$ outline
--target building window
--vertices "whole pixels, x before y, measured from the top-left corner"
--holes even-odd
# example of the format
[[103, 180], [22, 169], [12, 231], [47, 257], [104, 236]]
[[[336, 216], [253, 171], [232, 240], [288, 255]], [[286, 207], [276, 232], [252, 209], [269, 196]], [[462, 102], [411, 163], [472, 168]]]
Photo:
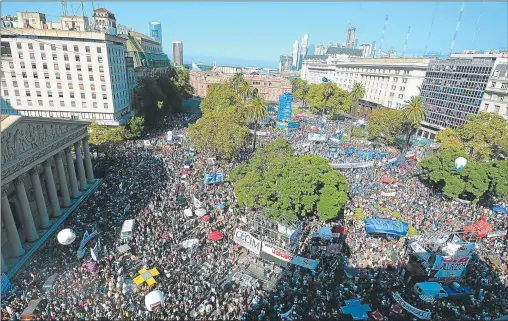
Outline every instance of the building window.
[[77, 67], [77, 71], [81, 71], [81, 65], [79, 64], [77, 64], [76, 69]]
[[508, 83], [502, 83], [501, 88], [502, 89], [508, 89]]
[[100, 55], [98, 58], [98, 62], [101, 63], [103, 62], [103, 59]]
[[88, 71], [91, 72], [93, 71], [93, 67], [89, 65], [88, 67]]
[[500, 71], [501, 70], [495, 70], [495, 71], [493, 76], [495, 77], [499, 77]]
[[70, 98], [74, 98], [74, 92], [71, 91], [70, 94]]
[[96, 99], [96, 94], [94, 93], [92, 93], [92, 99]]
[[51, 88], [50, 82], [46, 82], [46, 88]]
[[58, 80], [62, 79], [60, 77], [60, 73], [55, 73], [55, 78]]
[[87, 56], [87, 62], [91, 62], [91, 56]]
[[26, 91], [25, 93], [27, 97], [30, 97], [31, 95], [30, 91]]
[[30, 43], [28, 45], [29, 50], [33, 50], [33, 45], [34, 44]]
[[19, 59], [23, 59], [24, 57], [23, 53], [19, 53], [18, 55]]
[[65, 102], [64, 101], [60, 101], [60, 105], [61, 107], [65, 107]]
[[392, 101], [388, 101], [388, 107], [391, 107], [392, 105]]
[[98, 108], [98, 106], [97, 102], [93, 102], [93, 108]]
[[102, 51], [101, 52], [101, 47], [97, 47], [97, 53], [101, 53]]
[[64, 97], [63, 92], [59, 92], [59, 98], [63, 98]]
[[79, 55], [75, 55], [75, 61], [78, 62], [80, 61], [80, 56]]
[[74, 45], [73, 49], [74, 47], [74, 52], [78, 52], [79, 50], [78, 46], [77, 45]]
[[81, 81], [83, 80], [83, 78], [81, 74], [78, 75], [78, 80]]
[[68, 83], [68, 87], [69, 89], [73, 89], [73, 84], [72, 83]]
[[94, 81], [94, 79], [93, 75], [89, 75], [89, 79], [90, 81]]
[[52, 54], [52, 58], [55, 62], [57, 59], [57, 54]]
[[29, 106], [33, 106], [32, 101], [33, 100], [27, 100], [28, 107]]
[[71, 107], [76, 107], [76, 102], [75, 101], [71, 101]]
[[72, 78], [71, 74], [67, 74], [67, 80], [72, 80]]
[[495, 105], [494, 113], [497, 114], [499, 114], [500, 108], [500, 106], [499, 105]]
[[403, 94], [399, 94], [398, 97], [399, 99], [403, 99]]
[[485, 104], [484, 107], [484, 111], [488, 111], [489, 105], [490, 104]]
[[42, 60], [46, 60], [46, 54], [45, 53], [41, 53], [41, 58]]
[[68, 54], [64, 54], [64, 61], [69, 61], [69, 59]]
[[55, 63], [54, 66], [54, 70], [59, 70], [59, 64]]
[[405, 91], [405, 87], [403, 86], [401, 86], [400, 89], [400, 91]]
[[104, 109], [108, 109], [108, 103], [104, 103]]
[[36, 93], [37, 97], [41, 97], [42, 95], [41, 96], [41, 91], [36, 91]]
[[397, 103], [396, 106], [397, 109], [400, 109], [401, 105], [401, 103]]
[[48, 97], [52, 97], [52, 91], [48, 91], [47, 93]]
[[85, 51], [88, 53], [90, 53], [90, 47], [89, 46], [85, 46]]
[[16, 102], [19, 107], [21, 104], [21, 99], [17, 99]]
[[22, 44], [19, 42], [17, 42], [17, 49], [22, 49]]
[[62, 47], [63, 51], [67, 51], [67, 45], [63, 45]]
[[82, 108], [86, 108], [86, 102], [82, 102]]
[[68, 71], [70, 71], [70, 65], [69, 64], [65, 64], [65, 69]]
[[394, 93], [392, 92], [390, 92], [389, 96], [392, 97], [394, 97]]
[[396, 85], [392, 85], [391, 88], [392, 90], [396, 90]]
[[79, 86], [80, 90], [84, 90], [84, 85], [83, 84], [79, 84]]
[[82, 92], [80, 95], [82, 99], [85, 99], [85, 93]]
[[15, 96], [18, 97], [20, 96], [20, 93], [18, 89], [17, 89], [13, 92], [15, 92]]
[[394, 77], [393, 80], [396, 84], [398, 81], [398, 77]]
[[95, 90], [95, 85], [93, 84], [91, 84], [90, 87], [91, 90]]
[[102, 94], [102, 96], [103, 100], [107, 100], [107, 94]]
[[495, 88], [496, 84], [496, 82], [492, 82], [491, 84], [491, 88]]
[[42, 100], [38, 100], [38, 106], [42, 106], [43, 105], [43, 101]]

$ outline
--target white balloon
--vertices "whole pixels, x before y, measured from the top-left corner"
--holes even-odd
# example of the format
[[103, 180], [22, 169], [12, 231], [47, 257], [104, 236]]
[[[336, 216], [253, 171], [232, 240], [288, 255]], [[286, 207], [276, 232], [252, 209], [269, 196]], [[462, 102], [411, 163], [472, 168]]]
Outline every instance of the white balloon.
[[467, 163], [467, 159], [463, 157], [458, 157], [455, 161], [455, 168], [459, 169], [465, 167]]
[[76, 236], [75, 232], [71, 229], [64, 229], [59, 232], [57, 236], [58, 242], [63, 245], [69, 245], [73, 243], [76, 238]]
[[160, 290], [156, 290], [149, 293], [145, 296], [145, 305], [148, 311], [152, 311], [152, 307], [159, 305], [163, 306], [164, 304], [164, 300], [162, 292]]

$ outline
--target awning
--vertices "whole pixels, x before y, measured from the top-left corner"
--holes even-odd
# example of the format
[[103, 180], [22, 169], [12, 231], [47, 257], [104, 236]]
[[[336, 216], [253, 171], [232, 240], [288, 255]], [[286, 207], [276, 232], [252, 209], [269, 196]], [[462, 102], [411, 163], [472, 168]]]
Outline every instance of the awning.
[[408, 232], [408, 223], [400, 221], [395, 220], [381, 219], [365, 219], [366, 231], [368, 233], [378, 233], [395, 235], [402, 236], [406, 236]]

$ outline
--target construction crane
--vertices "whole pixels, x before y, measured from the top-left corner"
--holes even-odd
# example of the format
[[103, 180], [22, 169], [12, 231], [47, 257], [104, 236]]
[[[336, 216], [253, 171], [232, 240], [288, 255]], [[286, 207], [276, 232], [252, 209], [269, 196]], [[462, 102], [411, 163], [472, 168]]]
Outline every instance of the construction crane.
[[456, 38], [460, 25], [462, 15], [464, 7], [464, 2], [462, 2], [459, 17], [456, 26], [456, 27], [453, 39], [451, 45], [449, 55], [451, 55], [452, 54], [455, 43]]
[[61, 0], [62, 14], [62, 15], [66, 15], [68, 14], [67, 7], [67, 0]]
[[473, 35], [472, 42], [473, 44], [475, 41], [476, 35], [479, 28], [479, 25], [480, 21], [483, 11], [484, 1], [482, 1], [482, 9], [479, 14], [477, 21], [475, 30]]
[[411, 28], [411, 26], [409, 26], [408, 29], [406, 36], [406, 37], [404, 45], [402, 57], [406, 56], [405, 55], [406, 49], [407, 47], [407, 43]]
[[382, 32], [382, 36], [379, 48], [379, 52], [382, 52], [382, 48], [384, 40], [385, 33], [387, 24], [388, 22], [389, 17], [387, 14], [385, 17], [383, 30]]
[[424, 51], [424, 56], [426, 55], [427, 51], [428, 42], [429, 42], [433, 25], [434, 24], [435, 16], [437, 9], [438, 3], [436, 2], [432, 19], [430, 26], [427, 40]]

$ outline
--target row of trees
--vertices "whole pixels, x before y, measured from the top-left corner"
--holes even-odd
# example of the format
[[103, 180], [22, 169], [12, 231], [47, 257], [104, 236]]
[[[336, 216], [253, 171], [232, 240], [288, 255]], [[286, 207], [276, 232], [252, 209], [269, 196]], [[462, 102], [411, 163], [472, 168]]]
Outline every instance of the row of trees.
[[182, 68], [177, 69], [171, 68], [168, 72], [154, 77], [145, 77], [140, 79], [136, 85], [134, 102], [134, 106], [137, 114], [143, 116], [147, 123], [152, 123], [157, 122], [169, 115], [177, 113], [181, 111], [183, 101], [192, 97], [193, 91], [189, 81], [189, 71]]
[[249, 133], [249, 122], [252, 123], [254, 132], [252, 143], [252, 149], [255, 150], [257, 133], [260, 122], [267, 116], [267, 104], [257, 92], [243, 78], [242, 74], [236, 74], [229, 82], [214, 84], [207, 89], [207, 94], [201, 103], [200, 107], [203, 115], [196, 123], [189, 126], [188, 134], [192, 144], [199, 149], [217, 156], [227, 158], [235, 158], [241, 150], [246, 147], [247, 140]]
[[310, 155], [296, 156], [294, 150], [285, 139], [279, 139], [255, 152], [250, 162], [240, 165], [233, 170], [229, 177], [234, 184], [234, 189], [240, 205], [251, 207], [262, 208], [268, 211], [267, 214], [275, 219], [279, 219], [283, 216], [289, 218], [300, 218], [309, 214], [315, 214], [324, 221], [335, 218], [344, 207], [347, 201], [347, 193], [349, 186], [347, 179], [340, 171], [333, 170], [328, 161], [322, 157]]
[[97, 149], [103, 149], [127, 139], [136, 139], [141, 137], [143, 133], [145, 125], [145, 121], [143, 117], [132, 117], [127, 124], [115, 127], [110, 127], [106, 125], [101, 125], [95, 122], [89, 126], [89, 142]]

